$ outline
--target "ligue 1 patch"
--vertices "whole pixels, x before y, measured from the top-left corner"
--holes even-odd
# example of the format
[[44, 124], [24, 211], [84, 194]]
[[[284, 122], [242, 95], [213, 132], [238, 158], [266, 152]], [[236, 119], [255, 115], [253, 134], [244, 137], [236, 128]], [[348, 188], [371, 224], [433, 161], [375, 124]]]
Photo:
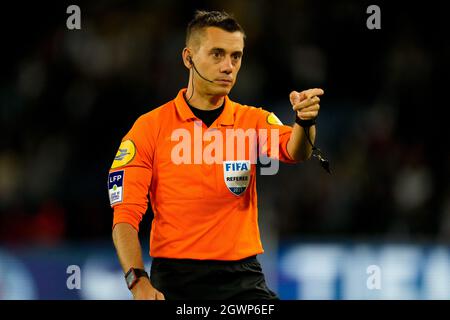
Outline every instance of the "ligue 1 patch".
[[127, 164], [133, 160], [136, 152], [136, 149], [134, 144], [132, 140], [124, 140], [120, 145], [111, 167], [113, 169], [123, 166]]
[[270, 113], [267, 117], [267, 123], [268, 123], [272, 125], [283, 125], [283, 123], [279, 119], [274, 113]]
[[238, 196], [242, 194], [247, 188], [249, 184], [250, 176], [251, 165], [249, 160], [244, 160], [240, 161], [223, 161], [224, 176], [224, 180], [227, 187], [232, 193]]
[[123, 201], [123, 189], [124, 171], [122, 170], [120, 171], [111, 172], [108, 177], [108, 187], [110, 202], [111, 205]]

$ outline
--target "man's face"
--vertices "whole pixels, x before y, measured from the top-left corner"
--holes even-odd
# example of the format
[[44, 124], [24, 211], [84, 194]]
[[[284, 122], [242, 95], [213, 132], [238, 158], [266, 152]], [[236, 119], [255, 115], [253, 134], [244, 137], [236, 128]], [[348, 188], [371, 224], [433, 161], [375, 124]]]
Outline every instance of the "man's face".
[[194, 78], [196, 90], [202, 91], [204, 93], [210, 95], [219, 95], [223, 96], [229, 94], [236, 81], [237, 75], [241, 65], [241, 59], [243, 54], [244, 42], [243, 35], [240, 31], [234, 32], [228, 32], [216, 27], [207, 27], [200, 36], [198, 48], [194, 51], [193, 58], [194, 63], [199, 73], [207, 79], [213, 81], [213, 83], [203, 80], [196, 74]]

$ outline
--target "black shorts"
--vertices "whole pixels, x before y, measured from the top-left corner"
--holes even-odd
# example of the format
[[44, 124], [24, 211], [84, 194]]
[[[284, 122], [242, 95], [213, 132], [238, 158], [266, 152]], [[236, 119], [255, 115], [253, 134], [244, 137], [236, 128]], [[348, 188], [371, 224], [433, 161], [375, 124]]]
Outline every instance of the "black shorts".
[[152, 263], [150, 276], [152, 285], [158, 290], [164, 294], [167, 300], [225, 300], [229, 299], [238, 300], [278, 300], [277, 295], [267, 287], [261, 266], [256, 257], [252, 256], [238, 261], [198, 260], [180, 259], [154, 258]]

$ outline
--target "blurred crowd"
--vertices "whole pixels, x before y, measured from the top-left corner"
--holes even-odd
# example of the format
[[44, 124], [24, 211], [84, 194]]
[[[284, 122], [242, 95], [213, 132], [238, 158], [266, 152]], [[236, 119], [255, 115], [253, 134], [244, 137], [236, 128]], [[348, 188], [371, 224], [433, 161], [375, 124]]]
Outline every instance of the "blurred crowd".
[[[0, 89], [0, 124], [3, 136], [0, 152], [0, 243], [34, 243], [57, 244], [67, 241], [87, 241], [110, 238], [112, 218], [106, 187], [107, 172], [121, 140], [138, 116], [174, 98], [179, 89], [187, 85], [188, 73], [181, 61], [181, 51], [184, 46], [185, 28], [195, 9], [222, 9], [234, 14], [245, 30], [247, 37], [242, 66], [237, 83], [230, 96], [233, 100], [273, 111], [287, 125], [294, 121], [288, 97], [290, 91], [318, 87], [325, 89], [318, 125], [317, 145], [330, 160], [333, 174], [328, 176], [313, 159], [298, 166], [282, 165], [277, 175], [258, 177], [260, 212], [263, 223], [270, 223], [282, 239], [298, 237], [391, 239], [403, 241], [429, 241], [450, 242], [450, 158], [446, 118], [442, 114], [447, 106], [443, 99], [447, 91], [450, 51], [442, 3], [431, 6], [380, 4], [382, 30], [369, 30], [366, 25], [368, 3], [353, 1], [198, 1], [193, 3], [172, 1], [109, 1], [81, 2], [81, 30], [67, 30], [67, 4], [31, 5], [25, 11], [15, 7], [8, 11], [7, 28], [2, 28], [6, 51]], [[149, 231], [150, 211], [141, 229]]]

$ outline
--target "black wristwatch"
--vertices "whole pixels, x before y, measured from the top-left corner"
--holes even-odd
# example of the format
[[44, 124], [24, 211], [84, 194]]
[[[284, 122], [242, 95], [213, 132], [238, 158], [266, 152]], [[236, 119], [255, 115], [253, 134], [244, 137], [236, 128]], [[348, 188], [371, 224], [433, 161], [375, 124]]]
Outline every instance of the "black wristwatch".
[[131, 267], [129, 270], [125, 275], [125, 279], [129, 290], [130, 289], [131, 290], [138, 281], [140, 277], [144, 277], [149, 278], [149, 277], [147, 273], [144, 269], [139, 269]]
[[316, 120], [317, 118], [312, 119], [308, 120], [306, 120], [300, 119], [296, 114], [296, 117], [295, 122], [302, 127], [307, 128], [308, 128], [316, 124]]

